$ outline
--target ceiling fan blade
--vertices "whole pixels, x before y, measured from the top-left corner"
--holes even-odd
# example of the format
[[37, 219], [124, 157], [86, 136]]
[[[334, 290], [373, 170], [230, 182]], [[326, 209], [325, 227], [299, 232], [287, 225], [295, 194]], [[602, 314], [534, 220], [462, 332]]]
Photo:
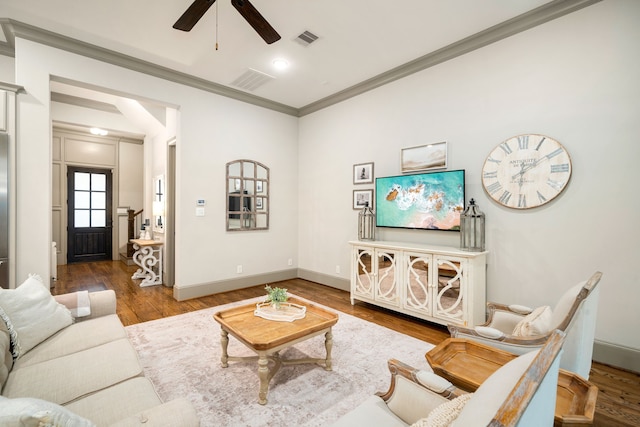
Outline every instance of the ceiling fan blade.
[[274, 43], [276, 41], [280, 40], [280, 35], [275, 30], [257, 10], [248, 0], [232, 0], [231, 3], [245, 19], [264, 40], [268, 44]]
[[173, 26], [174, 29], [185, 31], [189, 32], [215, 2], [217, 0], [195, 0]]

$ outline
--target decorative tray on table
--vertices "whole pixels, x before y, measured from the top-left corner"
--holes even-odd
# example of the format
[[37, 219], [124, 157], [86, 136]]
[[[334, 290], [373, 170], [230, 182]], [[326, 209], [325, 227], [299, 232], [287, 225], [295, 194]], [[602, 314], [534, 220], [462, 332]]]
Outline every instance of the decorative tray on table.
[[[429, 351], [425, 356], [435, 373], [449, 380], [455, 385], [469, 392], [475, 391], [488, 377], [502, 366], [518, 356], [511, 353], [469, 340], [457, 338], [448, 338]], [[591, 426], [593, 422], [596, 402], [598, 391], [597, 387], [574, 373], [560, 369], [558, 379], [556, 404], [554, 420], [554, 427], [575, 426]]]
[[467, 391], [474, 391], [493, 373], [516, 356], [505, 351], [497, 350], [486, 345], [469, 340], [457, 338], [448, 338], [429, 351], [425, 356], [428, 362], [435, 373], [448, 379], [455, 385]]
[[281, 321], [286, 321], [291, 322], [297, 319], [303, 319], [306, 315], [306, 308], [307, 307], [292, 303], [281, 303], [279, 308], [274, 307], [270, 302], [257, 303], [254, 315], [268, 320]]

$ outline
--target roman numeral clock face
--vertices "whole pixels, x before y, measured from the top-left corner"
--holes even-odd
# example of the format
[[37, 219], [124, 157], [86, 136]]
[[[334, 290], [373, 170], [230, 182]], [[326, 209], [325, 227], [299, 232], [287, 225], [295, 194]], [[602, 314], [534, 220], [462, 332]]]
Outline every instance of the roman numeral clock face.
[[559, 195], [565, 188], [570, 178], [572, 169], [570, 156], [564, 147], [557, 141], [549, 137], [542, 135], [529, 134], [516, 136], [509, 139], [498, 145], [489, 155], [484, 164], [482, 171], [482, 180], [484, 188], [488, 195], [503, 206], [518, 209], [525, 209], [540, 206], [549, 202]]

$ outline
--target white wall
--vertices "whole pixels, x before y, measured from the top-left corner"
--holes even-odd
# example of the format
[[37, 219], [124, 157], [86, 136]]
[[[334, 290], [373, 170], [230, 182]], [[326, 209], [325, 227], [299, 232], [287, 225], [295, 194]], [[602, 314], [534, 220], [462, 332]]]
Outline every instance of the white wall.
[[3, 56], [5, 55], [0, 55], [0, 81], [7, 83], [14, 83], [15, 79], [15, 62], [13, 57]]
[[[154, 99], [164, 105], [179, 106], [181, 123], [171, 125], [179, 131], [177, 142], [176, 284], [178, 288], [236, 278], [236, 265], [243, 264], [244, 276], [288, 269], [287, 259], [296, 259], [297, 235], [297, 119], [289, 116], [148, 76], [18, 38], [16, 42], [16, 83], [24, 86], [28, 94], [20, 96], [19, 103], [21, 141], [18, 156], [18, 194], [31, 194], [34, 188], [51, 188], [51, 178], [49, 76], [53, 75], [148, 99]], [[271, 167], [271, 221], [269, 231], [237, 233], [225, 232], [225, 163], [240, 158], [251, 158]], [[19, 197], [17, 209], [20, 221], [17, 225], [17, 278], [23, 277], [32, 272], [47, 277], [49, 269], [48, 249], [51, 237], [50, 192], [45, 192], [42, 197]], [[206, 216], [195, 218], [195, 200], [206, 199]]]
[[[351, 209], [352, 189], [374, 187], [352, 185], [352, 165], [358, 163], [375, 161], [375, 176], [400, 174], [400, 148], [441, 141], [449, 142], [449, 169], [465, 169], [467, 198], [474, 197], [486, 215], [489, 258], [487, 299], [531, 305], [553, 304], [566, 288], [589, 277], [596, 270], [604, 271], [596, 340], [640, 350], [640, 334], [629, 332], [640, 325], [640, 283], [637, 265], [640, 207], [637, 185], [640, 180], [640, 145], [637, 139], [640, 134], [640, 50], [636, 44], [640, 38], [640, 1], [618, 1], [600, 3], [300, 119], [299, 157], [300, 177], [299, 267], [335, 276], [336, 264], [342, 269], [341, 277], [348, 278], [349, 262], [348, 240], [356, 238], [357, 213]], [[567, 189], [559, 198], [541, 208], [519, 211], [500, 207], [484, 194], [479, 173], [486, 157], [493, 147], [511, 136], [525, 133], [540, 133], [554, 137], [564, 145], [572, 156], [573, 174]], [[458, 246], [459, 234], [433, 231], [378, 231], [380, 240], [413, 241]]]

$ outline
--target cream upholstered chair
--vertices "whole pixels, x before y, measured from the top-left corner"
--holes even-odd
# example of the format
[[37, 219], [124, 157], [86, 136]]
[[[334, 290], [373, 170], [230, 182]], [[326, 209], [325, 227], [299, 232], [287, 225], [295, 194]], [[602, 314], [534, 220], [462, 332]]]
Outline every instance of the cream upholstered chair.
[[[563, 355], [560, 364], [561, 368], [575, 373], [588, 380], [591, 367], [599, 291], [598, 284], [603, 273], [595, 272], [589, 280], [580, 283], [567, 290], [557, 303], [549, 315], [550, 309], [546, 310], [547, 318], [544, 322], [543, 306], [535, 310], [519, 305], [507, 305], [488, 302], [488, 320], [484, 325], [468, 328], [452, 325], [448, 326], [452, 337], [471, 339], [518, 355], [542, 346], [552, 331], [558, 329], [566, 333]], [[517, 327], [525, 331], [528, 324], [530, 333], [523, 336], [514, 334]], [[537, 323], [549, 323], [545, 326], [531, 326]]]
[[[446, 425], [457, 426], [520, 426], [553, 426], [560, 355], [565, 334], [555, 330], [542, 348], [517, 357], [501, 367], [482, 383], [474, 393], [468, 394], [459, 390], [447, 380], [430, 371], [417, 370], [394, 359], [388, 362], [392, 382], [388, 391], [372, 396], [337, 421], [332, 427], [372, 426], [381, 427]], [[444, 424], [432, 424], [435, 420]]]

